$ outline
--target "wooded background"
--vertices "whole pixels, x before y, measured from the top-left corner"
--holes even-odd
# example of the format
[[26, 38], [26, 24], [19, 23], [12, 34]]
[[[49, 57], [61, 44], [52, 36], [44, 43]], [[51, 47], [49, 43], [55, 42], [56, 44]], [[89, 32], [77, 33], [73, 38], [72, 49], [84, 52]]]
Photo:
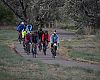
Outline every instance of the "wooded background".
[[96, 29], [100, 28], [100, 22], [99, 24], [100, 18], [100, 0], [0, 0], [0, 25], [16, 24], [17, 22], [24, 21], [28, 21], [26, 22], [31, 23], [35, 26], [33, 27], [39, 27], [37, 26], [44, 27], [53, 27], [70, 28], [80, 30], [81, 30], [82, 33], [83, 29], [87, 35], [88, 34], [92, 32], [95, 32], [95, 28]]

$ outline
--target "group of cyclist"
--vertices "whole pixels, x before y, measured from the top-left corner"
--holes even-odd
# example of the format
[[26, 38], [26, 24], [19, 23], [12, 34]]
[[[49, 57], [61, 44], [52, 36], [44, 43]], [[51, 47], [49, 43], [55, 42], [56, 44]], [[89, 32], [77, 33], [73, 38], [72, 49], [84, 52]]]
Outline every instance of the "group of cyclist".
[[[33, 53], [33, 57], [36, 57], [37, 52], [37, 48], [39, 48], [39, 51], [43, 50], [44, 54], [45, 55], [46, 55], [46, 51], [48, 47], [49, 42], [50, 42], [51, 48], [51, 52], [55, 54], [53, 54], [54, 59], [56, 55], [57, 46], [59, 46], [59, 37], [56, 32], [56, 29], [53, 34], [49, 35], [48, 31], [43, 31], [41, 27], [39, 30], [33, 30], [33, 26], [31, 24], [27, 24], [23, 22], [22, 22], [17, 26], [17, 30], [19, 34], [18, 39], [21, 45], [21, 42], [23, 42], [23, 47], [27, 54], [30, 54], [32, 52]], [[30, 47], [31, 44], [31, 49]]]

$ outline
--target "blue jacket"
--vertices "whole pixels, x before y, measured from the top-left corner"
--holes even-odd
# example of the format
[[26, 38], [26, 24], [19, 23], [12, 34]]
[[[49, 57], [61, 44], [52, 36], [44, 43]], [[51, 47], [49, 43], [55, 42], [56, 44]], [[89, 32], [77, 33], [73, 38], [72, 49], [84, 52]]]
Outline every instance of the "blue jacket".
[[[50, 43], [55, 43], [53, 41], [55, 36], [54, 35], [53, 33], [50, 37]], [[59, 43], [59, 37], [56, 33], [56, 42]]]
[[17, 26], [16, 30], [19, 31], [23, 31], [21, 30], [25, 29], [25, 25], [21, 25], [21, 24]]
[[26, 26], [26, 31], [32, 31], [33, 30], [33, 26], [31, 24]]

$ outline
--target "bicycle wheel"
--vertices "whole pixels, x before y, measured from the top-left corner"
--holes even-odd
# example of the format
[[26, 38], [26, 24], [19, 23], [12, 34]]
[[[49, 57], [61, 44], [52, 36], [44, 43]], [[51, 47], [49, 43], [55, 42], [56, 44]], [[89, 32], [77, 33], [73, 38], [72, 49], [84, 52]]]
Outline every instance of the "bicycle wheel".
[[22, 40], [21, 33], [18, 38], [18, 40], [20, 43], [20, 45]]
[[32, 47], [32, 51], [33, 57], [37, 58], [36, 57], [37, 52], [37, 48], [36, 44], [34, 45], [33, 43]]
[[44, 55], [46, 55], [46, 45], [45, 47], [44, 45], [43, 50]]
[[55, 58], [55, 48], [53, 46], [51, 49], [52, 57]]
[[37, 50], [35, 46], [34, 51], [34, 56], [36, 59]]
[[42, 49], [42, 47], [41, 42], [38, 47], [39, 49], [40, 52]]
[[30, 53], [30, 44], [28, 43], [26, 43], [26, 51], [29, 56]]

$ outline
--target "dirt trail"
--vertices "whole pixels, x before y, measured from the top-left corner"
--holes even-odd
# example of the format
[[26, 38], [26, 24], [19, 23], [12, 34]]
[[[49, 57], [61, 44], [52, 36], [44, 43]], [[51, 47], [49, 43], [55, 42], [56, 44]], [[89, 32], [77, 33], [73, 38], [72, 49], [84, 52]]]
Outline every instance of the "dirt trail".
[[[53, 59], [49, 48], [47, 51], [47, 55], [45, 56], [42, 51], [40, 53], [38, 50], [38, 53], [37, 58], [33, 58], [32, 53], [29, 55], [28, 55], [25, 53], [23, 48], [21, 44], [18, 44], [16, 48], [16, 50], [19, 54], [25, 58], [33, 60], [39, 60], [43, 62], [43, 63], [52, 64], [59, 64], [63, 66], [72, 67], [77, 67], [88, 68], [98, 70], [100, 70], [100, 64], [93, 64], [82, 62], [71, 60], [67, 60], [63, 59], [60, 55], [57, 54], [56, 58], [54, 59]], [[77, 38], [75, 35], [75, 33], [67, 32], [69, 31], [61, 30], [60, 29], [58, 30], [57, 31], [59, 35], [63, 40]]]

